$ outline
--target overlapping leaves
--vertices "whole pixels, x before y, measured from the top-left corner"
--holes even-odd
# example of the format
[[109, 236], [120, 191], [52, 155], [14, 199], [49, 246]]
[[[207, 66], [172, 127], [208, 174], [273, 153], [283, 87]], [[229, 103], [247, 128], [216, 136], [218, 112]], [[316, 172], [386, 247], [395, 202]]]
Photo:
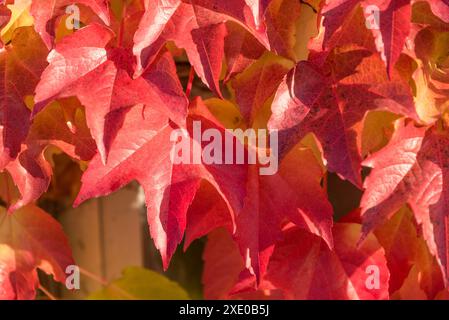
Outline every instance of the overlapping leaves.
[[[77, 161], [89, 161], [75, 205], [94, 197], [105, 196], [136, 179], [144, 189], [150, 233], [166, 267], [185, 236], [185, 247], [197, 238], [210, 234], [205, 254], [205, 298], [377, 299], [414, 297], [427, 298], [444, 297], [449, 271], [448, 119], [449, 95], [449, 3], [443, 0], [371, 0], [307, 1], [285, 0], [136, 0], [122, 1], [84, 0], [72, 1], [15, 0], [0, 4], [1, 47], [0, 114], [0, 169], [5, 172], [1, 197], [9, 212], [0, 213], [0, 298], [33, 298], [37, 284], [37, 267], [64, 281], [64, 267], [73, 260], [58, 224], [33, 204], [49, 188], [53, 168], [46, 152], [53, 145]], [[214, 129], [249, 151], [253, 146], [237, 139], [228, 129], [268, 129], [279, 134], [279, 170], [270, 176], [259, 176], [260, 164], [175, 164], [172, 158], [178, 147], [172, 136], [178, 132], [186, 132], [191, 149], [203, 153], [208, 144], [193, 137], [196, 121], [205, 129]], [[327, 196], [327, 180], [331, 172], [364, 191], [358, 210], [346, 215], [341, 222], [333, 224], [333, 210]], [[191, 81], [183, 89], [175, 61], [184, 54], [195, 73], [216, 98], [189, 97]], [[80, 30], [66, 30], [66, 7], [74, 3], [80, 7]], [[374, 265], [381, 272], [377, 290], [366, 287], [367, 270]], [[17, 189], [13, 198], [8, 190], [11, 177]], [[42, 226], [52, 231], [44, 234], [38, 230]], [[12, 232], [24, 235], [13, 239]], [[401, 245], [414, 248], [401, 250]]]

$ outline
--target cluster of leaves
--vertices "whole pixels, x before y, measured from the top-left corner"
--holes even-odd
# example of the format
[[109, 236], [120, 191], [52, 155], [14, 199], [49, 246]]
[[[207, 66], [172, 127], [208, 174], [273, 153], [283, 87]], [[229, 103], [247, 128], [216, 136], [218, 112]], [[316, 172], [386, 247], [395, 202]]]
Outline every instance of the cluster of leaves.
[[[75, 206], [91, 198], [108, 195], [136, 179], [144, 189], [151, 237], [160, 252], [165, 269], [181, 240], [187, 248], [194, 239], [209, 235], [204, 255], [204, 294], [205, 298], [372, 299], [403, 298], [435, 299], [448, 297], [449, 251], [449, 2], [445, 0], [119, 0], [6, 0], [0, 6], [1, 43], [0, 94], [0, 168], [3, 172], [0, 196], [6, 209], [0, 212], [0, 298], [32, 299], [38, 286], [37, 268], [63, 282], [65, 268], [73, 263], [68, 242], [56, 220], [33, 204], [47, 191], [56, 168], [50, 153], [55, 147], [85, 168]], [[201, 121], [203, 129], [216, 128], [226, 136], [230, 129], [266, 129], [279, 131], [279, 172], [269, 176], [259, 176], [259, 164], [175, 164], [170, 160], [176, 143], [169, 139], [173, 131], [182, 128], [192, 133], [192, 122]], [[364, 191], [358, 208], [336, 221], [326, 185], [329, 171]], [[191, 97], [191, 79], [184, 90], [178, 75], [175, 60], [186, 56], [197, 77], [208, 87], [215, 98]], [[66, 7], [75, 2], [80, 9], [81, 30], [66, 29]], [[367, 286], [367, 272], [373, 265], [380, 271], [379, 286]], [[379, 8], [377, 26], [368, 28], [373, 8]], [[192, 139], [191, 144], [203, 149], [206, 143]]]

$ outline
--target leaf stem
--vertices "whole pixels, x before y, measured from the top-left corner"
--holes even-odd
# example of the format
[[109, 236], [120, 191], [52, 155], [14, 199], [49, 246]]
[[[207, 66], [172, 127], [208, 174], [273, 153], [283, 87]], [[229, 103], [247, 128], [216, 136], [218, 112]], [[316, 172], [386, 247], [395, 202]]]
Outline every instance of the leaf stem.
[[323, 187], [325, 195], [328, 196], [328, 172], [327, 170], [324, 174], [323, 179]]
[[51, 300], [58, 300], [50, 291], [40, 284], [39, 285], [39, 289]]
[[110, 283], [106, 280], [80, 267], [79, 266], [80, 273], [90, 279], [96, 281], [96, 282], [101, 284], [104, 288], [108, 286], [129, 299], [133, 300], [137, 300], [137, 298], [132, 295], [113, 283]]
[[93, 273], [81, 267], [78, 267], [81, 274], [92, 280], [96, 281], [96, 282], [101, 284], [102, 286], [106, 286], [108, 285], [108, 281], [101, 277], [96, 275]]

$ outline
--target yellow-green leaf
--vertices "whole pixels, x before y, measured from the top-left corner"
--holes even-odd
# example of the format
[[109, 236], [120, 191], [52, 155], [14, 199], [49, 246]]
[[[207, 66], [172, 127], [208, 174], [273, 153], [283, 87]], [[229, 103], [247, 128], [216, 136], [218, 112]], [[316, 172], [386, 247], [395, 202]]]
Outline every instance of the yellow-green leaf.
[[88, 299], [97, 300], [185, 300], [190, 298], [187, 293], [180, 285], [153, 271], [138, 267], [129, 267], [124, 270], [121, 278], [113, 281], [103, 289], [92, 294]]

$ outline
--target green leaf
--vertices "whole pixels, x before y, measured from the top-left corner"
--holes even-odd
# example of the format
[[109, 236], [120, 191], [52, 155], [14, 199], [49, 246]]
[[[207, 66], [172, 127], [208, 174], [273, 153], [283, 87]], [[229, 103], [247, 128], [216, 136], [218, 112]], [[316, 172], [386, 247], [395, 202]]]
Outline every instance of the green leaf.
[[153, 271], [138, 267], [128, 267], [123, 272], [123, 277], [113, 281], [103, 289], [92, 294], [87, 298], [93, 300], [186, 300], [190, 298], [187, 293], [180, 285]]

